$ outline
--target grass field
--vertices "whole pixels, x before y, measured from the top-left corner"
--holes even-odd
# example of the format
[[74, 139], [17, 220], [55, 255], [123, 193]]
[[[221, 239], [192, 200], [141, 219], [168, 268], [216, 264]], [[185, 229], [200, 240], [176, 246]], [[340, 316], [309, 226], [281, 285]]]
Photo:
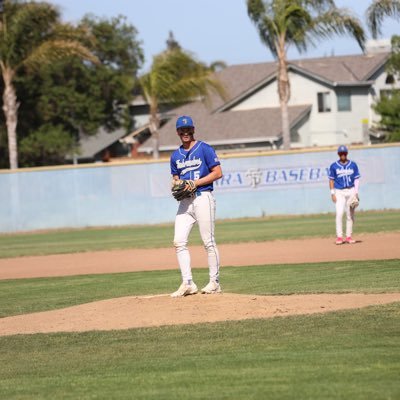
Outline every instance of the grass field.
[[[134, 248], [148, 248], [171, 247], [173, 238], [173, 224], [154, 226], [136, 226], [43, 232], [43, 233], [14, 234], [0, 235], [0, 258], [77, 252]], [[229, 220], [217, 221], [216, 234], [218, 243], [234, 243], [254, 241], [258, 242], [279, 239], [292, 239], [302, 237], [326, 237], [335, 235], [334, 214], [324, 214], [322, 215], [279, 217], [252, 219]], [[394, 210], [378, 212], [358, 212], [355, 227], [356, 234], [396, 231], [400, 231], [400, 210]], [[200, 238], [197, 227], [193, 232], [191, 238], [191, 244], [201, 244]]]
[[[0, 337], [0, 398], [11, 399], [311, 399], [400, 399], [400, 303], [317, 315], [165, 327], [101, 332], [43, 334]], [[376, 260], [287, 265], [226, 267], [221, 270], [224, 290], [231, 293], [266, 294], [327, 293], [362, 292], [372, 293], [400, 292], [400, 260]], [[0, 317], [44, 310], [55, 309], [96, 300], [132, 295], [167, 293], [179, 282], [179, 271], [143, 272], [0, 281]], [[83, 230], [23, 235], [5, 235], [0, 237], [0, 253], [2, 257], [32, 254], [43, 254], [131, 247], [140, 247], [142, 243], [154, 243], [155, 247], [170, 245], [172, 226]], [[218, 223], [219, 242], [255, 241], [310, 236], [327, 236], [332, 234], [333, 215], [322, 216], [226, 221]], [[382, 213], [360, 213], [357, 223], [357, 232], [399, 231], [400, 212], [391, 211]], [[207, 270], [199, 269], [193, 273], [200, 283], [207, 280]]]
[[[303, 293], [337, 293], [358, 292], [367, 293], [400, 292], [400, 260], [375, 260], [337, 263], [302, 264], [288, 265], [252, 266], [246, 268], [226, 267], [222, 268], [222, 282], [224, 291], [232, 293], [267, 295]], [[168, 293], [179, 284], [180, 277], [178, 271], [157, 271], [64, 277], [9, 280], [0, 281], [0, 317], [59, 308], [105, 299], [125, 296]], [[199, 284], [207, 281], [209, 272], [205, 269], [193, 269], [194, 277]]]
[[400, 395], [398, 380], [400, 372], [400, 304], [319, 315], [278, 318], [267, 320], [255, 320], [120, 331], [2, 337], [0, 341], [1, 353], [0, 391], [5, 399], [244, 399], [398, 399]]

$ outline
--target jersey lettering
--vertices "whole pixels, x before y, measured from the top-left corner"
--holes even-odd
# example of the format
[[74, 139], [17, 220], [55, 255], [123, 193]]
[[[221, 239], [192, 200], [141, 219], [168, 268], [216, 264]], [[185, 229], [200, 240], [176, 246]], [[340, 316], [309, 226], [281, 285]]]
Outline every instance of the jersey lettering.
[[183, 175], [190, 171], [198, 169], [202, 164], [202, 160], [198, 158], [195, 158], [191, 160], [177, 160], [176, 163], [178, 169], [182, 169], [181, 174]]
[[342, 177], [351, 175], [355, 172], [354, 171], [353, 169], [339, 169], [340, 168], [336, 169], [337, 178], [338, 177]]
[[[220, 163], [214, 149], [209, 145], [198, 140], [193, 147], [187, 152], [181, 145], [171, 156], [170, 164], [171, 168], [171, 174], [179, 177], [180, 179], [193, 180], [199, 179], [208, 175], [213, 167], [220, 165]], [[210, 184], [198, 187], [197, 191], [213, 190], [213, 185], [211, 182]]]

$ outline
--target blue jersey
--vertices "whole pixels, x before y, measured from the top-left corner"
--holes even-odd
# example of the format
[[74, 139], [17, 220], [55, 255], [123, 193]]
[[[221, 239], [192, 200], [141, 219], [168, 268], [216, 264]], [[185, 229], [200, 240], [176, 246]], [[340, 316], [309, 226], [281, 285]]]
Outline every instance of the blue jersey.
[[341, 164], [339, 160], [330, 166], [329, 175], [329, 179], [334, 180], [334, 188], [339, 190], [354, 187], [354, 181], [360, 177], [359, 169], [356, 163], [348, 159], [345, 164]]
[[[195, 180], [206, 176], [210, 173], [212, 168], [220, 164], [220, 163], [214, 149], [210, 145], [198, 140], [190, 150], [185, 150], [182, 145], [176, 150], [173, 153], [170, 160], [171, 174], [176, 175], [181, 179], [188, 180]], [[213, 191], [213, 183], [198, 187], [197, 191]]]

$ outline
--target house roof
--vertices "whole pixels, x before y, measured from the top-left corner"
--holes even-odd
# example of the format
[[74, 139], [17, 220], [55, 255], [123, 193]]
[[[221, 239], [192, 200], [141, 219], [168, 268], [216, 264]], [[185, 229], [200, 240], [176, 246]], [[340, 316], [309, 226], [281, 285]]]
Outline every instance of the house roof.
[[333, 83], [356, 83], [368, 81], [376, 71], [380, 67], [385, 63], [390, 53], [377, 53], [375, 54], [357, 55], [330, 57], [307, 59], [289, 62], [292, 65], [298, 67], [311, 74]]
[[[344, 85], [366, 83], [370, 80], [375, 72], [384, 65], [389, 56], [389, 53], [374, 53], [376, 54], [323, 57], [289, 61], [288, 64], [289, 69], [300, 71], [304, 74], [312, 78], [326, 82], [332, 85]], [[275, 79], [278, 65], [276, 61], [266, 63], [246, 64], [230, 66], [217, 73], [217, 76], [226, 88], [228, 97], [225, 101], [216, 95], [212, 95], [212, 107], [214, 111], [222, 108], [226, 109], [227, 105], [232, 104], [263, 86], [270, 80]]]
[[88, 135], [83, 136], [80, 140], [80, 153], [77, 159], [83, 159], [92, 158], [98, 153], [126, 135], [126, 130], [122, 129], [119, 129], [111, 133], [110, 133], [103, 129], [100, 129], [95, 135], [87, 136]]
[[[281, 121], [279, 108], [262, 108], [249, 110], [233, 111], [214, 114], [210, 115], [206, 107], [200, 103], [193, 103], [176, 109], [176, 115], [183, 115], [187, 114], [191, 115], [194, 121], [196, 129], [196, 138], [205, 141], [211, 145], [215, 145], [239, 143], [273, 142], [278, 141], [281, 135]], [[160, 149], [165, 151], [175, 149], [180, 145], [180, 141], [176, 133], [174, 117], [160, 129]], [[311, 109], [311, 105], [301, 105], [297, 106], [289, 107], [290, 122], [291, 128], [302, 119]], [[142, 151], [147, 149], [143, 146]]]

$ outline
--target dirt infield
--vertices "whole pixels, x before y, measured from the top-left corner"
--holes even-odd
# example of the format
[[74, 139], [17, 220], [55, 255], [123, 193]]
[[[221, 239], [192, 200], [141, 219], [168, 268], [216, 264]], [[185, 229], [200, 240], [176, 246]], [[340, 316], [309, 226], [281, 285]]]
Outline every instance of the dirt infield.
[[63, 309], [18, 316], [8, 317], [0, 319], [0, 336], [19, 334], [25, 334], [59, 332], [79, 332], [95, 330], [112, 330], [182, 324], [186, 324], [259, 318], [269, 318], [280, 316], [320, 313], [365, 307], [370, 305], [383, 304], [400, 301], [400, 293], [388, 293], [386, 294], [327, 294], [276, 296], [263, 296], [228, 294], [205, 295], [199, 294], [183, 298], [173, 299], [168, 295], [133, 297], [128, 297], [99, 301]]
[[[197, 295], [173, 300], [168, 294], [152, 296], [133, 296], [99, 301], [63, 309], [8, 317], [0, 319], [0, 336], [19, 334], [123, 329], [181, 324], [210, 322], [318, 313], [363, 307], [400, 301], [400, 293], [372, 294], [334, 294], [271, 296], [241, 295], [224, 293], [220, 295]], [[239, 266], [355, 260], [400, 259], [400, 232], [369, 235], [359, 235], [357, 244], [336, 246], [331, 239], [309, 239], [223, 245], [219, 246], [223, 266]], [[129, 250], [30, 257], [10, 259], [0, 259], [0, 279], [10, 279], [123, 272], [170, 269], [176, 269], [177, 265], [173, 248], [167, 249]], [[206, 267], [206, 257], [203, 247], [193, 246], [191, 250], [193, 267]]]
[[[247, 243], [218, 245], [222, 262], [222, 266], [233, 266], [264, 265], [294, 263], [307, 263], [333, 261], [386, 259], [400, 259], [400, 232], [359, 235], [357, 244], [336, 246], [331, 238], [313, 238], [298, 240], [281, 240], [258, 243]], [[11, 279], [75, 275], [174, 269], [178, 268], [173, 247], [157, 249], [139, 249], [84, 253], [0, 259], [0, 279]], [[206, 257], [204, 249], [200, 246], [190, 247], [193, 268], [206, 267]]]

